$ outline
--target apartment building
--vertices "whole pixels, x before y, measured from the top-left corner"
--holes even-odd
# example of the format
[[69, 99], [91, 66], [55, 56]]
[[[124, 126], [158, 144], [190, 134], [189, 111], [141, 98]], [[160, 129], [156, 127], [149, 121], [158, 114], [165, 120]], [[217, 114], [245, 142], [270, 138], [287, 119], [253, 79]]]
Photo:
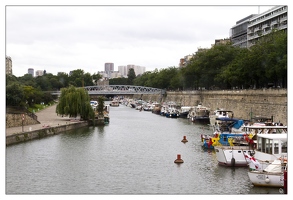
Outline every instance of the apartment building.
[[185, 58], [181, 58], [179, 63], [179, 67], [185, 67], [189, 64], [190, 60], [193, 56], [191, 55], [187, 55], [185, 56], [183, 57]]
[[28, 68], [28, 74], [29, 74], [33, 75], [31, 76], [34, 77], [34, 69], [32, 68]]
[[36, 70], [35, 75], [36, 73], [36, 77], [39, 76], [43, 76], [44, 75], [44, 71], [42, 70]]
[[231, 28], [230, 31], [230, 38], [233, 46], [235, 46], [243, 48], [247, 48], [247, 29], [250, 18], [251, 18], [257, 15], [256, 14], [252, 14], [236, 22], [236, 25]]
[[11, 57], [7, 56], [6, 57], [6, 74], [11, 75], [12, 75], [12, 61]]
[[271, 33], [271, 31], [275, 29], [278, 30], [283, 30], [287, 31], [287, 15], [288, 7], [286, 6], [276, 6], [271, 9], [258, 15], [254, 16], [249, 20], [247, 30], [247, 46], [248, 48], [254, 45], [259, 39], [261, 37], [267, 34]]

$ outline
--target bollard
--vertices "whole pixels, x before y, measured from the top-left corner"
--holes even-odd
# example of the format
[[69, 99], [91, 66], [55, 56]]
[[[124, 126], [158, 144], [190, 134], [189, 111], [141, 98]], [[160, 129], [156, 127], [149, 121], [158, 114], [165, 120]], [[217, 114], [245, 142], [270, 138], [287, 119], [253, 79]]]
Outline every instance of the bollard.
[[188, 140], [187, 141], [186, 136], [184, 136], [181, 142], [185, 143], [189, 141]]
[[177, 154], [177, 159], [173, 162], [176, 163], [182, 163], [185, 162], [181, 159], [181, 155], [179, 154]]

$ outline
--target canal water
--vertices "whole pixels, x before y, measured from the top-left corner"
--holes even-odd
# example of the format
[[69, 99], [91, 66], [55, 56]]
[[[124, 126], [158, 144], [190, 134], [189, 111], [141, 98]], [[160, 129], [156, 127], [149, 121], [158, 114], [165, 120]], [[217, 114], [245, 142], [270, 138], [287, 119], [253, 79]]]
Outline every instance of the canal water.
[[[150, 194], [228, 195], [245, 194], [279, 194], [279, 188], [271, 188], [255, 187], [250, 183], [247, 173], [249, 168], [229, 168], [218, 165], [214, 151], [202, 150], [200, 139], [200, 133], [212, 133], [205, 124], [197, 124], [182, 118], [168, 118], [145, 111], [140, 111], [122, 105], [118, 107], [110, 107], [110, 123], [105, 126], [83, 128], [41, 139], [6, 147], [6, 194], [109, 194], [116, 195], [135, 194], [139, 195]], [[179, 153], [184, 163], [178, 164], [174, 163], [177, 157]], [[188, 143], [180, 142], [185, 135]]]

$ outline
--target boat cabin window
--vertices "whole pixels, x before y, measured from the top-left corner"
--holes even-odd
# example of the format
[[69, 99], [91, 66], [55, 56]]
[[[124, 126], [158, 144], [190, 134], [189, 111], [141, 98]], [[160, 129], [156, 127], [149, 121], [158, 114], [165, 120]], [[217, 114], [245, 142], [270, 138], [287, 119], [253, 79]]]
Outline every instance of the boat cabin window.
[[276, 154], [287, 153], [287, 142], [282, 142], [282, 141], [278, 139], [278, 140], [269, 139], [265, 138], [258, 138], [257, 145], [257, 150], [264, 153], [272, 154]]

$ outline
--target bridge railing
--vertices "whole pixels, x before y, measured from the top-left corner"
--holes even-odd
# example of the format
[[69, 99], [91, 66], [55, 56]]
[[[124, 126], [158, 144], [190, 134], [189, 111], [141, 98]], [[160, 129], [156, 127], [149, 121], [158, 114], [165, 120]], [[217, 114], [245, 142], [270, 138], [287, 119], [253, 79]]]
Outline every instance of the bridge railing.
[[[160, 89], [156, 88], [140, 86], [126, 85], [103, 85], [99, 86], [87, 86], [83, 88], [88, 92], [89, 95], [100, 94], [165, 94], [165, 90]], [[59, 94], [62, 92], [58, 91], [56, 92], [52, 92], [52, 94]]]
[[162, 94], [163, 90], [162, 89], [147, 87], [142, 86], [124, 85], [105, 85], [103, 86], [90, 86], [84, 87], [88, 92], [90, 94]]

